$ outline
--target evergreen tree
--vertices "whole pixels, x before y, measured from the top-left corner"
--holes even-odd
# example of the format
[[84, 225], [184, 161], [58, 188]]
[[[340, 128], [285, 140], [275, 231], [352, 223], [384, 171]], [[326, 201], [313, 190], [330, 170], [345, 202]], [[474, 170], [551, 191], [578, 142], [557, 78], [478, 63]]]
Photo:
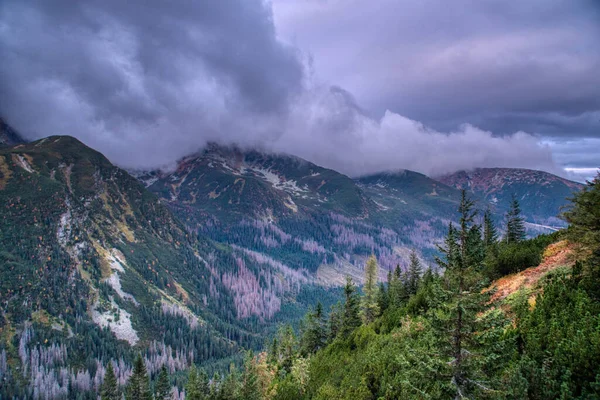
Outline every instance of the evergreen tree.
[[117, 379], [111, 362], [109, 361], [104, 380], [101, 390], [101, 400], [120, 400], [121, 396], [120, 397]]
[[340, 335], [345, 338], [349, 336], [355, 329], [361, 325], [360, 315], [360, 300], [355, 286], [352, 281], [352, 279], [348, 276], [344, 289], [345, 303], [344, 301], [343, 311], [340, 329]]
[[408, 273], [406, 285], [406, 290], [409, 295], [413, 295], [417, 293], [418, 288], [421, 277], [422, 271], [422, 267], [419, 259], [417, 256], [415, 251], [412, 251], [410, 255], [410, 260]]
[[126, 395], [126, 400], [152, 400], [152, 395], [150, 389], [148, 373], [142, 357], [139, 353], [134, 363], [133, 373], [129, 379]]
[[403, 276], [401, 268], [399, 265], [397, 265], [392, 275], [388, 290], [389, 294], [389, 303], [390, 307], [400, 308], [407, 299], [408, 295], [403, 281]]
[[241, 385], [239, 374], [237, 369], [233, 363], [230, 366], [230, 371], [229, 373], [222, 382], [220, 386], [219, 391], [217, 398], [219, 400], [230, 400], [241, 399], [240, 395]]
[[379, 287], [377, 299], [377, 302], [379, 311], [379, 315], [383, 314], [384, 311], [388, 309], [389, 305], [389, 292], [383, 282], [380, 282]]
[[489, 326], [487, 319], [483, 317], [489, 301], [489, 294], [483, 292], [481, 268], [483, 260], [483, 242], [481, 236], [481, 228], [473, 223], [476, 214], [473, 201], [468, 198], [463, 190], [459, 208], [460, 218], [460, 225], [457, 231], [450, 225], [448, 235], [441, 250], [443, 257], [438, 259], [439, 265], [445, 269], [443, 284], [440, 288], [441, 292], [438, 296], [438, 306], [433, 313], [434, 329], [439, 332], [442, 352], [450, 358], [449, 365], [450, 390], [456, 398], [480, 398], [490, 391], [490, 383], [486, 374], [490, 367], [488, 363], [499, 356], [492, 352], [487, 352], [481, 339], [485, 331], [485, 337], [493, 337], [494, 327], [498, 330], [503, 330], [501, 322], [496, 321]]
[[338, 335], [340, 331], [343, 317], [343, 309], [341, 304], [339, 302], [331, 306], [331, 310], [329, 315], [328, 328], [327, 342], [329, 343], [333, 341]]
[[484, 244], [487, 248], [493, 245], [497, 242], [498, 238], [497, 230], [493, 221], [492, 214], [489, 206], [484, 213]]
[[164, 364], [161, 368], [155, 387], [155, 400], [169, 400], [171, 397], [171, 387], [167, 370]]
[[327, 335], [321, 302], [318, 302], [314, 311], [309, 311], [305, 317], [304, 328], [301, 339], [301, 351], [304, 356], [307, 356], [314, 353], [325, 345], [327, 339]]
[[377, 301], [378, 293], [377, 295], [378, 287], [378, 265], [376, 257], [372, 254], [369, 258], [366, 264], [365, 271], [365, 283], [363, 288], [364, 294], [361, 306], [361, 315], [363, 323], [368, 324], [372, 322], [379, 313], [379, 309]]
[[198, 377], [197, 376], [197, 371], [195, 365], [192, 365], [188, 372], [187, 382], [185, 388], [185, 395], [186, 399], [191, 400], [200, 400], [201, 398], [197, 390], [197, 385], [198, 387], [197, 381]]
[[514, 243], [519, 242], [525, 239], [526, 235], [525, 231], [524, 220], [521, 215], [521, 212], [519, 203], [513, 193], [510, 209], [507, 214], [506, 230], [505, 241], [508, 243]]
[[252, 351], [248, 351], [245, 358], [244, 366], [244, 370], [242, 376], [241, 399], [246, 400], [261, 400], [262, 396], [260, 390], [258, 374], [256, 367], [255, 360], [254, 356]]

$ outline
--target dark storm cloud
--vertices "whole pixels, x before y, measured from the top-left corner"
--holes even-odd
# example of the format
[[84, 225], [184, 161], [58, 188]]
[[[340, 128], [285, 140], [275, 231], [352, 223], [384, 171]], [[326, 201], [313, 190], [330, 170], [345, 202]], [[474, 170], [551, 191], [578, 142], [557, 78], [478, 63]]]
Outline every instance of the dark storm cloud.
[[[180, 1], [132, 1], [102, 0], [81, 2], [40, 0], [36, 1], [3, 1], [0, 11], [1, 60], [0, 109], [7, 119], [30, 138], [56, 134], [69, 134], [80, 137], [122, 162], [132, 144], [151, 151], [158, 141], [163, 146], [160, 154], [132, 154], [126, 162], [147, 164], [165, 162], [190, 150], [189, 146], [198, 147], [206, 139], [217, 139], [222, 131], [235, 138], [236, 119], [250, 115], [255, 120], [286, 112], [290, 100], [302, 87], [303, 67], [295, 50], [277, 41], [270, 8], [258, 0]], [[157, 160], [143, 159], [149, 155], [156, 156]]]
[[296, 2], [291, 0], [274, 0], [276, 22], [285, 35], [314, 54], [315, 68], [327, 79], [333, 79], [360, 98], [363, 106], [380, 114], [388, 109], [421, 121], [437, 129], [450, 130], [467, 121], [499, 133], [505, 133], [534, 128], [538, 134], [577, 137], [591, 135], [599, 137], [600, 105], [600, 5], [597, 1], [535, 0], [516, 2], [493, 0], [461, 0], [450, 2], [381, 0], [375, 3], [356, 0], [337, 0]]
[[135, 0], [91, 0], [78, 2], [53, 0], [4, 0], [0, 5], [0, 115], [30, 139], [59, 133], [73, 135], [106, 154], [113, 161], [126, 167], [149, 168], [168, 164], [211, 141], [232, 142], [291, 153], [351, 175], [402, 168], [433, 174], [484, 166], [528, 167], [558, 172], [551, 149], [564, 149], [541, 141], [538, 128], [547, 128], [560, 137], [569, 126], [579, 133], [592, 131], [598, 111], [598, 75], [590, 73], [598, 66], [598, 50], [586, 35], [597, 32], [584, 6], [563, 2], [531, 2], [534, 12], [499, 1], [462, 1], [445, 10], [448, 4], [423, 0], [410, 2], [341, 0], [295, 2], [276, 0], [273, 17], [271, 4], [256, 0], [185, 1]]

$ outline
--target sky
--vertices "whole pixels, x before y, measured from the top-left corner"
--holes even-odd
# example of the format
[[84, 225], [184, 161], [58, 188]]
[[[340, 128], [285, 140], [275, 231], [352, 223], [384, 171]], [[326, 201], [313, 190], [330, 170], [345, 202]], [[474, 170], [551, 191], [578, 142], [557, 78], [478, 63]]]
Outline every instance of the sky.
[[211, 141], [289, 153], [353, 176], [387, 170], [410, 169], [434, 176], [477, 167], [512, 167], [540, 169], [578, 180], [593, 178], [600, 163], [600, 3], [594, 0], [530, 0], [513, 3], [499, 0], [458, 0], [451, 2], [424, 0], [272, 0], [167, 1], [159, 0], [3, 0], [0, 7], [0, 116], [29, 140], [57, 134], [75, 136], [122, 167], [141, 169], [167, 167]]

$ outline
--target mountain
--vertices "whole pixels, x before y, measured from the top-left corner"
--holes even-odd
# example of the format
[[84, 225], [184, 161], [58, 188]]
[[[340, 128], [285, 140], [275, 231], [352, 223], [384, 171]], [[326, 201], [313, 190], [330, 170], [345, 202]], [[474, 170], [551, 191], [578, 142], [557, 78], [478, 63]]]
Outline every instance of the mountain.
[[[207, 362], [238, 354], [240, 349], [261, 346], [265, 337], [264, 325], [256, 318], [270, 316], [280, 308], [281, 297], [305, 279], [299, 271], [287, 276], [281, 266], [264, 266], [256, 273], [257, 263], [250, 255], [189, 232], [157, 198], [125, 171], [111, 164], [104, 156], [71, 137], [53, 136], [35, 142], [0, 149], [0, 375], [10, 387], [22, 387], [29, 381], [31, 390], [43, 397], [50, 392], [66, 395], [70, 388], [89, 389], [101, 381], [103, 363], [108, 359], [120, 360], [120, 378], [126, 377], [133, 354], [142, 350], [151, 371], [156, 371], [164, 361], [172, 371], [188, 367], [189, 362]], [[12, 392], [17, 398], [31, 392]], [[6, 366], [21, 366], [19, 371]], [[42, 365], [41, 360], [53, 360]]]
[[[214, 145], [181, 160], [174, 171], [134, 173], [148, 188], [162, 199], [188, 228], [219, 242], [229, 243], [249, 254], [267, 257], [295, 271], [302, 271], [322, 285], [341, 284], [348, 273], [358, 281], [362, 279], [362, 267], [367, 256], [373, 253], [378, 255], [385, 270], [408, 260], [411, 234], [403, 235], [414, 227], [407, 224], [420, 215], [417, 194], [409, 199], [414, 208], [385, 213], [386, 207], [372, 196], [372, 187], [367, 183], [361, 183], [335, 171], [321, 167], [293, 156]], [[423, 219], [430, 219], [429, 215], [423, 214]]]
[[526, 169], [496, 168], [482, 168], [469, 171], [462, 171], [437, 178], [438, 181], [454, 188], [467, 190], [476, 196], [489, 202], [492, 206], [494, 212], [501, 215], [505, 214], [509, 207], [513, 196], [518, 200], [524, 217], [530, 230], [542, 229], [551, 230], [566, 226], [564, 222], [557, 217], [566, 203], [566, 198], [570, 198], [574, 193], [582, 189], [584, 185], [557, 176], [546, 172]]
[[13, 129], [0, 117], [0, 147], [7, 147], [19, 144], [23, 144], [27, 142], [20, 135], [20, 134]]

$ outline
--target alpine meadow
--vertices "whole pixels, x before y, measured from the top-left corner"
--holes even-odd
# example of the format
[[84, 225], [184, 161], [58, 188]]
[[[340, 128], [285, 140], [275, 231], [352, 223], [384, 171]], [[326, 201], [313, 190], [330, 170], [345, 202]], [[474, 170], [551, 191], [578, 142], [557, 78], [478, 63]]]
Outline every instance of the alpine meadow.
[[144, 0], [4, 0], [0, 8], [0, 400], [395, 400], [399, 399], [600, 400], [600, 73], [600, 6], [594, 1], [528, 0], [518, 3], [466, 0], [445, 4], [412, 0], [303, 0]]

